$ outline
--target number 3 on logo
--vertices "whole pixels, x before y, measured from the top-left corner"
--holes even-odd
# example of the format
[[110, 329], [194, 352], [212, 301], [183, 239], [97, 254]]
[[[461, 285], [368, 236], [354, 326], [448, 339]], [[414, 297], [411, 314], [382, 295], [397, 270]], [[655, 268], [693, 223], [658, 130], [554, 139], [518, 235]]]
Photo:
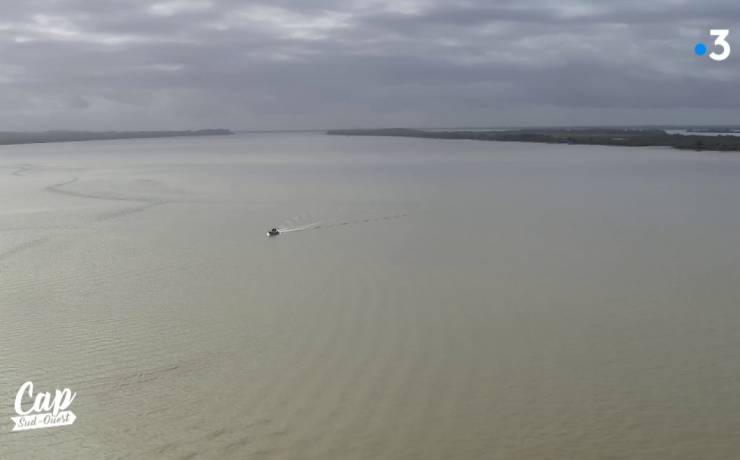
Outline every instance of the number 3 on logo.
[[720, 47], [722, 50], [722, 52], [718, 54], [713, 51], [713, 52], [709, 54], [710, 58], [716, 61], [722, 61], [728, 58], [731, 52], [730, 44], [726, 40], [730, 30], [724, 29], [710, 29], [710, 35], [717, 37], [714, 43], [716, 47]]

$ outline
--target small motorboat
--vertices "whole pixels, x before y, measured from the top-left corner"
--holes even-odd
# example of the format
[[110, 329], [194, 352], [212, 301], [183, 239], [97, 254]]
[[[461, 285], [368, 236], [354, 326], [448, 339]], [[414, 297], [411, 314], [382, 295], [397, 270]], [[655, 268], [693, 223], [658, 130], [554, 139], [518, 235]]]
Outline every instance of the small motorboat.
[[279, 230], [277, 228], [273, 228], [268, 232], [268, 236], [273, 237], [271, 236], [276, 236], [280, 234]]

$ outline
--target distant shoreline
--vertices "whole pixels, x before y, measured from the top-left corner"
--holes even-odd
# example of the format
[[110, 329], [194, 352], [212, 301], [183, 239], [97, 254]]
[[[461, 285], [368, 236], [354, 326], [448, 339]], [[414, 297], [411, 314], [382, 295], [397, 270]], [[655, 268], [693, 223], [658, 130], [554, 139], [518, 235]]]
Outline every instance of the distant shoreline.
[[108, 131], [102, 132], [80, 131], [55, 131], [33, 132], [7, 132], [0, 131], [0, 145], [10, 145], [44, 143], [125, 139], [139, 139], [181, 137], [210, 136], [231, 135], [235, 134], [227, 129], [200, 129], [202, 130], [140, 131]]
[[740, 151], [740, 136], [722, 135], [717, 136], [670, 134], [661, 129], [617, 128], [557, 128], [467, 131], [439, 131], [394, 128], [390, 129], [360, 129], [328, 130], [326, 135], [362, 136], [388, 136], [439, 139], [458, 139], [492, 141], [526, 142], [589, 145], [625, 146], [631, 147], [662, 146], [685, 150], [730, 151]]

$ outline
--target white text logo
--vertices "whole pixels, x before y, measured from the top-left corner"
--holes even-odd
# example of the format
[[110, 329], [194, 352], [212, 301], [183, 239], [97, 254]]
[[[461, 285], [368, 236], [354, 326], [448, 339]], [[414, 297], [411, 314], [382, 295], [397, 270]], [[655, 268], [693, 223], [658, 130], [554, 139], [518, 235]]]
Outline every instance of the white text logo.
[[54, 395], [49, 392], [40, 392], [34, 395], [32, 382], [28, 381], [23, 384], [16, 395], [14, 407], [18, 416], [11, 417], [15, 425], [12, 431], [18, 431], [72, 425], [76, 419], [75, 414], [69, 408], [77, 395], [67, 388], [62, 390], [56, 389]]
[[[714, 42], [714, 50], [707, 56], [715, 61], [723, 61], [729, 57], [731, 53], [731, 46], [727, 40], [729, 33], [729, 29], [710, 29], [710, 35], [716, 38]], [[695, 44], [694, 51], [697, 56], [703, 56], [707, 54], [709, 48], [703, 43], [700, 42]], [[716, 50], [722, 51], [717, 54]]]

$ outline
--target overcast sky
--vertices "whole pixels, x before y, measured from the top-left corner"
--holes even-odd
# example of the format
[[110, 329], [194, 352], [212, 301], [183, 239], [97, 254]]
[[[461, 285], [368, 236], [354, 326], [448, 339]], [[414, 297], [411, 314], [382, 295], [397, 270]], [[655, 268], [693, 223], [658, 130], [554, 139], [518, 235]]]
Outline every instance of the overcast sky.
[[[0, 16], [0, 130], [77, 129], [138, 129], [219, 127], [249, 129], [411, 126], [476, 126], [701, 123], [740, 123], [740, 1], [616, 0], [595, 1], [563, 0], [308, 0], [300, 1], [176, 0], [159, 2], [135, 0], [25, 0], [6, 3]], [[700, 40], [710, 45], [709, 28], [729, 28], [734, 55], [720, 63], [693, 55], [693, 45]]]

